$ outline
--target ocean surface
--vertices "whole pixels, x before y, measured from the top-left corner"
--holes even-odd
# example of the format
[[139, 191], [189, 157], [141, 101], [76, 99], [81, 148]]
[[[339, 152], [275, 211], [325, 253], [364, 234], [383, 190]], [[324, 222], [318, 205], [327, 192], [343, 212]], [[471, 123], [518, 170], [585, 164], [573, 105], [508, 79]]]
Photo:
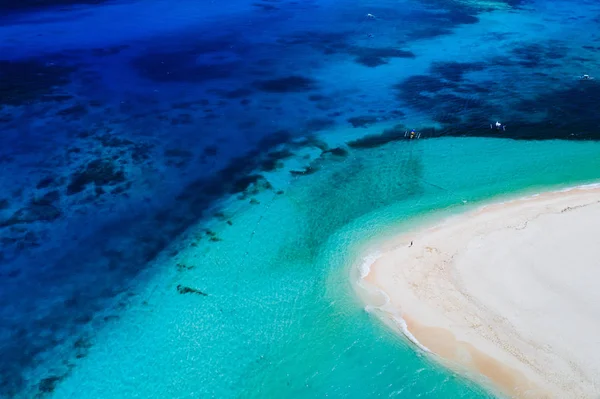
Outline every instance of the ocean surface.
[[155, 398], [496, 398], [485, 382], [445, 370], [366, 310], [354, 293], [352, 277], [370, 245], [439, 210], [454, 212], [484, 201], [600, 180], [600, 5], [596, 1], [516, 0], [261, 0], [197, 1], [0, 0], [0, 398], [112, 399]]

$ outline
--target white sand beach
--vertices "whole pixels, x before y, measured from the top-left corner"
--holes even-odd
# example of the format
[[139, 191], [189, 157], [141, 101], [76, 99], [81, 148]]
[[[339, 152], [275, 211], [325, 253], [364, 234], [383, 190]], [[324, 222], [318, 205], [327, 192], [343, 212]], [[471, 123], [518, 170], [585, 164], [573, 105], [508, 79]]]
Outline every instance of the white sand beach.
[[[381, 308], [383, 317], [400, 316], [405, 320], [409, 332], [444, 363], [490, 382], [503, 394], [516, 398], [598, 398], [600, 394], [600, 187], [581, 187], [487, 206], [449, 217], [436, 225], [392, 240], [364, 278], [367, 287], [380, 289], [389, 296], [389, 302]], [[363, 292], [366, 301], [376, 300]]]

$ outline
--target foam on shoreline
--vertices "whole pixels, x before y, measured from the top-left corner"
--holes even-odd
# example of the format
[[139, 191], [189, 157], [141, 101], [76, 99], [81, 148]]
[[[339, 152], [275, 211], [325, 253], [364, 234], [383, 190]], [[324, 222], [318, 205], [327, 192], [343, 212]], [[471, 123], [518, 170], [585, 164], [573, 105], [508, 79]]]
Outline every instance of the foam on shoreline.
[[[415, 286], [416, 293], [420, 290], [421, 279], [399, 283], [393, 279], [412, 278], [410, 273], [417, 273], [419, 278], [423, 278], [419, 273], [446, 273], [445, 269], [451, 269], [456, 261], [453, 257], [461, 252], [451, 256], [446, 261], [440, 260], [444, 266], [436, 266], [428, 271], [420, 271], [413, 267], [410, 272], [405, 271], [398, 274], [390, 274], [399, 268], [404, 270], [405, 266], [404, 262], [414, 262], [407, 253], [413, 250], [418, 251], [419, 247], [408, 249], [405, 243], [413, 238], [412, 232], [409, 239], [405, 236], [396, 239], [397, 245], [390, 248], [389, 245], [372, 246], [370, 252], [363, 258], [361, 263], [357, 264], [359, 278], [355, 285], [359, 296], [366, 303], [365, 310], [370, 311], [375, 310], [377, 315], [383, 318], [387, 324], [397, 328], [403, 336], [425, 352], [431, 352], [435, 355], [439, 355], [442, 363], [463, 370], [472, 370], [470, 367], [453, 358], [448, 358], [433, 348], [428, 348], [426, 343], [419, 341], [419, 336], [432, 329], [447, 331], [454, 343], [448, 344], [461, 346], [464, 353], [467, 344], [472, 357], [486, 360], [494, 364], [486, 366], [495, 370], [485, 375], [491, 380], [504, 392], [517, 397], [530, 398], [533, 391], [539, 397], [550, 397], [558, 391], [562, 393], [570, 391], [564, 387], [569, 383], [552, 384], [545, 386], [543, 377], [530, 370], [526, 370], [528, 375], [508, 378], [509, 384], [520, 385], [516, 387], [502, 386], [505, 381], [495, 381], [494, 374], [502, 375], [502, 379], [506, 380], [506, 374], [513, 374], [517, 376], [525, 370], [523, 365], [514, 363], [510, 353], [501, 353], [500, 360], [496, 357], [500, 352], [488, 352], [490, 346], [486, 347], [480, 337], [471, 342], [468, 336], [479, 333], [478, 328], [465, 329], [466, 335], [454, 335], [453, 323], [441, 323], [437, 324], [435, 311], [430, 312], [425, 319], [425, 324], [421, 324], [422, 312], [435, 301], [443, 301], [444, 290], [450, 290], [450, 286], [444, 285], [437, 294], [432, 294], [435, 300], [430, 298], [426, 300], [413, 293], [408, 294], [402, 290], [412, 291]], [[438, 238], [437, 244], [444, 237], [451, 241], [456, 238], [453, 236], [442, 236], [443, 232], [455, 233], [459, 231], [455, 226], [469, 226], [470, 218], [485, 218], [485, 222], [497, 227], [490, 227], [490, 232], [494, 232], [508, 223], [506, 228], [510, 227], [510, 216], [520, 223], [524, 220], [525, 225], [538, 219], [540, 215], [553, 214], [562, 214], [565, 210], [573, 210], [597, 203], [596, 192], [600, 193], [600, 183], [592, 183], [558, 189], [551, 191], [531, 194], [502, 201], [492, 202], [478, 206], [474, 206], [465, 212], [449, 217], [440, 217], [437, 222], [428, 226], [424, 224], [422, 228], [416, 231], [415, 237], [419, 236], [419, 242], [428, 240], [430, 235]], [[439, 251], [435, 256], [445, 254], [444, 249], [438, 250], [438, 245], [430, 244], [423, 248]], [[485, 234], [485, 230], [477, 226], [472, 226], [473, 232], [477, 232], [477, 239], [481, 239], [481, 234]], [[527, 348], [521, 345], [528, 340], [518, 340], [515, 347], [527, 354]], [[406, 305], [398, 303], [399, 299], [412, 297], [412, 302]], [[411, 307], [419, 297], [422, 302], [417, 309]], [[486, 326], [492, 334], [496, 334], [493, 329], [494, 325]], [[464, 286], [457, 291], [462, 296], [465, 289], [469, 289]], [[429, 342], [436, 333], [427, 333]], [[554, 359], [553, 366], [561, 362], [560, 358]], [[398, 257], [397, 251], [403, 251], [404, 255]], [[510, 242], [503, 241], [503, 245], [511, 246]], [[515, 333], [507, 330], [497, 333]], [[473, 307], [471, 317], [477, 313]], [[384, 298], [383, 303], [378, 303], [380, 298]], [[500, 220], [496, 220], [496, 213], [500, 216]], [[467, 233], [471, 230], [465, 229], [462, 234]], [[479, 322], [473, 321], [473, 327]], [[416, 284], [413, 288], [409, 284]], [[496, 316], [503, 317], [502, 313]], [[507, 236], [502, 237], [508, 240]], [[467, 243], [470, 242], [467, 236]]]
[[375, 251], [362, 258], [362, 262], [358, 265], [359, 277], [355, 284], [365, 291], [369, 296], [378, 295], [384, 298], [384, 303], [379, 305], [371, 304], [366, 304], [364, 308], [367, 312], [371, 313], [379, 311], [387, 314], [396, 327], [401, 331], [406, 338], [425, 352], [431, 352], [428, 348], [420, 343], [416, 337], [409, 331], [406, 321], [390, 304], [390, 297], [385, 291], [371, 284], [365, 280], [371, 271], [371, 267], [384, 255], [379, 251]]

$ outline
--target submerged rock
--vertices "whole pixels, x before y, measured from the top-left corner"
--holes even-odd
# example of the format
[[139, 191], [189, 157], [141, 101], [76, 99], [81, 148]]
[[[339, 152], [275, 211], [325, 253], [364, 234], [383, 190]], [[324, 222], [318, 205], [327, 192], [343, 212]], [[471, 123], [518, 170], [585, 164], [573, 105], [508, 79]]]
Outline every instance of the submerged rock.
[[301, 170], [290, 170], [290, 174], [293, 176], [298, 176], [309, 175], [314, 173], [318, 171], [318, 168], [310, 166], [309, 166], [305, 168], [307, 169]]
[[0, 227], [10, 226], [17, 224], [26, 224], [40, 221], [45, 222], [49, 222], [59, 218], [62, 214], [59, 208], [48, 204], [32, 204], [32, 205], [19, 209], [7, 220], [0, 222]]
[[184, 263], [177, 263], [177, 269], [180, 271], [190, 270], [194, 269], [194, 267], [193, 265], [189, 265]]
[[56, 376], [51, 376], [53, 377], [48, 377], [41, 380], [38, 386], [40, 392], [45, 393], [51, 393], [55, 390], [56, 386], [63, 378], [64, 377]]
[[87, 185], [93, 183], [99, 186], [106, 184], [115, 184], [125, 181], [125, 175], [123, 169], [118, 169], [112, 161], [97, 159], [86, 165], [86, 167], [73, 174], [71, 178], [71, 181], [67, 187], [67, 194], [70, 195], [78, 193], [84, 190]]
[[179, 294], [195, 294], [203, 296], [207, 296], [209, 295], [197, 289], [181, 285], [177, 285], [177, 290]]
[[255, 82], [255, 87], [264, 92], [275, 93], [305, 92], [317, 89], [316, 88], [316, 81], [313, 79], [297, 75], [293, 75], [280, 78]]
[[347, 156], [350, 153], [344, 148], [340, 147], [336, 147], [323, 152], [325, 153], [329, 153], [336, 156], [343, 157]]

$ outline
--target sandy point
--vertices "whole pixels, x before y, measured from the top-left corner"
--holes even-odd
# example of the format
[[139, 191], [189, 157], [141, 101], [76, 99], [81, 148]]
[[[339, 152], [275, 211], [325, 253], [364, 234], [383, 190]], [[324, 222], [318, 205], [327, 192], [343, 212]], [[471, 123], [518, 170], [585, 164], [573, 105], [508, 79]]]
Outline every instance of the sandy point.
[[431, 351], [437, 360], [493, 387], [503, 394], [515, 398], [598, 398], [600, 394], [600, 187], [583, 186], [485, 206], [443, 219], [437, 223], [394, 238], [370, 262], [370, 268], [362, 268], [358, 291], [361, 298], [390, 324]]

